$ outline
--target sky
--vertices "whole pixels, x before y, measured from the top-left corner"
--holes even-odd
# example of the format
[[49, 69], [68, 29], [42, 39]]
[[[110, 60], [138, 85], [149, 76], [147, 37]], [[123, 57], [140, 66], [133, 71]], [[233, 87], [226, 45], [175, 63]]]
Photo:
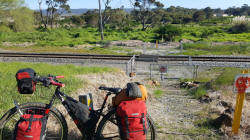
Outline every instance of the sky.
[[[246, 4], [250, 5], [250, 0], [158, 0], [161, 1], [165, 6], [166, 7], [175, 6], [179, 6], [187, 8], [197, 8], [199, 9], [207, 7], [216, 8], [220, 8], [225, 9], [229, 7], [234, 7], [232, 6], [240, 7], [244, 4]], [[70, 5], [71, 9], [87, 8], [89, 9], [98, 8], [98, 0], [69, 0], [68, 4]], [[122, 6], [124, 6], [126, 8], [131, 8], [132, 6], [130, 2], [134, 0], [112, 0], [111, 6], [113, 7], [111, 8], [119, 8]], [[37, 0], [25, 0], [26, 4], [29, 8], [34, 9], [34, 10], [39, 8], [38, 5]], [[43, 6], [44, 10], [46, 8], [44, 4]], [[102, 2], [104, 1], [102, 0], [101, 0]]]

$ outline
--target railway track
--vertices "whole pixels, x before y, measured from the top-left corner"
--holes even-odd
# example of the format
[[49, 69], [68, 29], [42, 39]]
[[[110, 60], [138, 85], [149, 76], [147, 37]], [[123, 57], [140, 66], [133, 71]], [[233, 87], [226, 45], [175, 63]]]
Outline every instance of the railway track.
[[[197, 56], [162, 56], [144, 55], [135, 55], [136, 61], [194, 61], [213, 62], [240, 62], [249, 63], [250, 61], [250, 57], [244, 56]], [[134, 56], [114, 55], [103, 55], [83, 54], [69, 54], [51, 53], [0, 53], [0, 57], [18, 57], [37, 58], [55, 58], [74, 59], [91, 59], [110, 60], [129, 60]]]

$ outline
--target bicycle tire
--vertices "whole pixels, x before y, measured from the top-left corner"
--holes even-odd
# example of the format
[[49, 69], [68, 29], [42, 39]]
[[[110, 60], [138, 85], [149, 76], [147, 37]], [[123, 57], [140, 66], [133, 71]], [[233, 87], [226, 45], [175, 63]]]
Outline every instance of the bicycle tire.
[[[56, 108], [52, 107], [50, 110], [50, 114], [49, 114], [47, 126], [46, 125], [47, 130], [45, 140], [49, 139], [56, 140], [67, 140], [68, 130], [67, 123], [64, 117], [61, 112], [59, 112]], [[6, 140], [7, 138], [11, 140], [13, 139], [13, 135], [15, 124], [18, 120], [19, 120], [20, 116], [16, 107], [15, 107], [11, 109], [6, 113], [3, 116], [0, 120], [0, 140]], [[31, 111], [35, 111], [40, 110], [38, 111], [44, 112], [47, 105], [48, 104], [40, 103], [26, 103], [19, 106], [22, 111], [27, 111], [27, 110]], [[58, 125], [62, 128], [59, 130], [57, 129], [57, 125]], [[53, 132], [47, 129], [51, 129], [53, 126]], [[52, 119], [57, 119], [58, 122], [56, 122]], [[54, 123], [53, 124], [49, 124], [50, 121]], [[61, 134], [59, 139], [58, 135]], [[57, 132], [61, 131], [58, 134]], [[14, 126], [11, 125], [13, 124]], [[6, 132], [7, 134], [4, 133]]]
[[[119, 130], [117, 123], [115, 122], [116, 120], [114, 116], [115, 116], [116, 110], [117, 109], [113, 109], [107, 113], [102, 119], [99, 124], [97, 128], [96, 135], [96, 139], [99, 140], [111, 139], [115, 138], [116, 139], [120, 139], [119, 133]], [[148, 113], [147, 115], [148, 129], [147, 129], [148, 131], [147, 136], [147, 140], [156, 140], [156, 131], [153, 120], [152, 119]], [[113, 132], [109, 134], [112, 136], [108, 136], [106, 137], [103, 135], [109, 135], [107, 134], [103, 134], [104, 129], [108, 122], [110, 122], [115, 125], [116, 125], [117, 128], [112, 128], [114, 129], [118, 129], [115, 131], [118, 131], [118, 132], [114, 132], [116, 133], [115, 135], [113, 130], [111, 131]], [[150, 133], [150, 137], [149, 135]]]

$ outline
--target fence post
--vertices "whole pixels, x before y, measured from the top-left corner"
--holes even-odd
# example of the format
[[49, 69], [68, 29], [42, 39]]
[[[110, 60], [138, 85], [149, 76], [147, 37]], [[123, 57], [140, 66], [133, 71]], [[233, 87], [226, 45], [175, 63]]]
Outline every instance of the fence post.
[[150, 63], [150, 80], [152, 80], [152, 67]]
[[199, 66], [197, 65], [193, 65], [193, 69], [194, 67], [193, 72], [193, 79], [196, 79], [198, 76], [198, 70]]
[[183, 46], [182, 42], [180, 43], [181, 55], [183, 52]]
[[163, 72], [161, 72], [161, 81], [163, 81], [164, 77], [163, 76]]
[[128, 68], [128, 63], [126, 63], [126, 74], [129, 75]]
[[190, 55], [189, 57], [189, 65], [193, 64], [192, 63], [192, 59]]

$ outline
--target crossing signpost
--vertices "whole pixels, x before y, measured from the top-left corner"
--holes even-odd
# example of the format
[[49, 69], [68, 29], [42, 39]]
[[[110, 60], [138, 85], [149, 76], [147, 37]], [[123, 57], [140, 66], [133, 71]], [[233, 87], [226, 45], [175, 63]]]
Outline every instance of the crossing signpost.
[[237, 75], [235, 78], [234, 91], [237, 92], [237, 95], [235, 109], [234, 116], [233, 120], [232, 129], [233, 134], [237, 135], [240, 126], [240, 122], [242, 114], [242, 110], [245, 97], [245, 94], [250, 92], [250, 74], [246, 74], [250, 71], [246, 71], [246, 70], [242, 72], [244, 74]]
[[165, 66], [160, 66], [159, 72], [160, 70], [161, 74], [161, 80], [163, 81], [164, 78], [163, 73], [165, 73], [167, 71], [167, 67]]

